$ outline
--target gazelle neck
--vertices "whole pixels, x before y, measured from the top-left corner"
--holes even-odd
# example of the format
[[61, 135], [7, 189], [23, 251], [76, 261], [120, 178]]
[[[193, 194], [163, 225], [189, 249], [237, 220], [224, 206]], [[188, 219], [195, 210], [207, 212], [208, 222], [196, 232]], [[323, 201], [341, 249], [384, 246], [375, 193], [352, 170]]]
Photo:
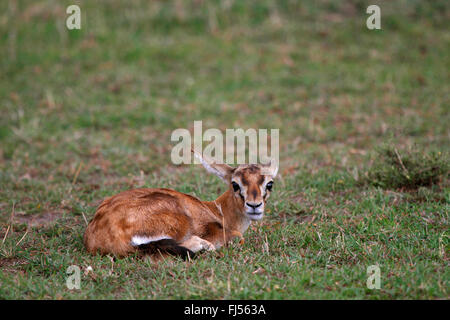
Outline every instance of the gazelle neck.
[[229, 189], [226, 191], [214, 201], [206, 201], [205, 203], [209, 208], [220, 220], [224, 219], [225, 229], [231, 231], [238, 231], [243, 234], [250, 225], [250, 219], [243, 215], [234, 196], [232, 192]]

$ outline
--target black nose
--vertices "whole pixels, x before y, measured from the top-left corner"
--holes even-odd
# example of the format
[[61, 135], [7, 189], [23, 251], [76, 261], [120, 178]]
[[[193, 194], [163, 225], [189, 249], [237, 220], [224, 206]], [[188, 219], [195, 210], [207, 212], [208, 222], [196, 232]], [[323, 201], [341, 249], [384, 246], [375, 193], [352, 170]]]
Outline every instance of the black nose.
[[247, 202], [246, 204], [250, 207], [254, 209], [255, 209], [261, 206], [262, 204], [262, 202], [258, 204], [251, 204]]

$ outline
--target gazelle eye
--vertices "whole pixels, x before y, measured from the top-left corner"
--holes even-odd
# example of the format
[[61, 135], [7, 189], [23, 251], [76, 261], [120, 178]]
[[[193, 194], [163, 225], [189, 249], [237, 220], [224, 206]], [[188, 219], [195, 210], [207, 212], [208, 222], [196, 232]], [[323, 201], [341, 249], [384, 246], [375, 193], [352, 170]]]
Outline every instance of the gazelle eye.
[[267, 183], [266, 188], [268, 191], [272, 191], [273, 183], [273, 181], [269, 181], [271, 182]]
[[239, 190], [240, 190], [240, 186], [235, 182], [233, 180], [232, 185], [233, 189], [235, 192]]

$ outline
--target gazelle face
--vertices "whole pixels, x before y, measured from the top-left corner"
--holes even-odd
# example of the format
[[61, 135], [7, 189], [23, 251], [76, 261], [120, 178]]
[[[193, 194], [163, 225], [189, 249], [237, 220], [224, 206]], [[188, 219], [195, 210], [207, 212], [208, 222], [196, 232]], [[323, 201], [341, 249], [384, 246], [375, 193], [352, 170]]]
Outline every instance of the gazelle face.
[[278, 171], [278, 163], [272, 160], [269, 165], [258, 165], [254, 164], [244, 165], [240, 165], [234, 168], [226, 164], [218, 164], [193, 151], [194, 155], [199, 159], [207, 171], [214, 174], [230, 185], [230, 189], [235, 198], [238, 207], [245, 216], [252, 220], [260, 220], [263, 216], [266, 201], [271, 193], [273, 184], [273, 180], [276, 176]]
[[273, 179], [272, 175], [264, 175], [262, 171], [262, 167], [258, 165], [241, 165], [234, 170], [231, 176], [231, 182], [230, 187], [237, 201], [242, 208], [242, 212], [249, 218], [252, 220], [260, 220], [263, 216], [266, 201], [269, 197], [273, 186]]

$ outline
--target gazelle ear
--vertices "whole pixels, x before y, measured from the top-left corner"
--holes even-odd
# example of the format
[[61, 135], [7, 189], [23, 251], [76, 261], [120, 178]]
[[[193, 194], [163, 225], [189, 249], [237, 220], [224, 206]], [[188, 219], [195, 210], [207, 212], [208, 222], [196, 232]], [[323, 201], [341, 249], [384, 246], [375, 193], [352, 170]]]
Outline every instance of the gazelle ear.
[[224, 182], [229, 183], [231, 178], [231, 175], [234, 170], [234, 168], [226, 164], [218, 164], [216, 163], [212, 160], [204, 156], [192, 149], [191, 150], [192, 152], [197, 159], [198, 159], [208, 172], [214, 174], [223, 180]]
[[275, 159], [271, 159], [270, 163], [265, 165], [262, 165], [262, 174], [265, 175], [269, 175], [275, 178], [277, 174], [279, 166], [277, 161]]

